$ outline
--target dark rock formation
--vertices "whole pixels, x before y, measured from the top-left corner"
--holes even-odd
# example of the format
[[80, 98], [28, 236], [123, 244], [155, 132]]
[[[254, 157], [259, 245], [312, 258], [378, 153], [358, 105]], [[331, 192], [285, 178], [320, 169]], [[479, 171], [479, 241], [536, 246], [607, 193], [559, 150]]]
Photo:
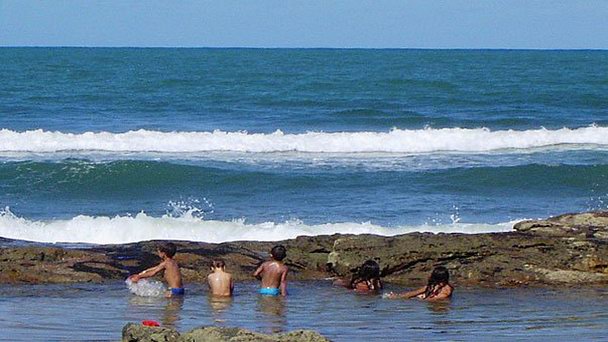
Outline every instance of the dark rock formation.
[[[434, 266], [441, 264], [449, 268], [453, 280], [457, 285], [510, 286], [557, 284], [608, 284], [608, 211], [563, 215], [544, 220], [526, 221], [516, 224], [513, 232], [486, 234], [445, 234], [415, 233], [392, 237], [369, 235], [342, 235], [303, 237], [281, 242], [288, 248], [287, 263], [291, 269], [290, 278], [300, 280], [325, 278], [331, 276], [344, 276], [367, 259], [374, 259], [379, 262], [386, 280], [411, 285], [422, 285]], [[123, 279], [133, 272], [137, 272], [158, 262], [155, 252], [155, 241], [131, 244], [98, 246], [90, 248], [63, 248], [39, 245], [11, 243], [5, 240], [0, 249], [0, 283], [46, 283], [99, 282]], [[209, 270], [209, 263], [215, 258], [223, 258], [236, 280], [252, 279], [251, 274], [260, 262], [266, 259], [273, 242], [245, 242], [214, 244], [177, 241], [178, 251], [176, 258], [179, 262], [186, 282], [203, 282]]]
[[172, 329], [159, 327], [146, 327], [138, 324], [130, 323], [123, 328], [122, 337], [122, 341], [127, 342], [205, 342], [209, 341], [218, 342], [226, 342], [233, 341], [246, 342], [250, 341], [273, 342], [324, 342], [329, 341], [317, 332], [306, 330], [300, 330], [282, 334], [277, 334], [269, 335], [252, 332], [247, 329], [219, 327], [205, 327], [197, 328], [186, 333], [180, 334], [176, 331]]

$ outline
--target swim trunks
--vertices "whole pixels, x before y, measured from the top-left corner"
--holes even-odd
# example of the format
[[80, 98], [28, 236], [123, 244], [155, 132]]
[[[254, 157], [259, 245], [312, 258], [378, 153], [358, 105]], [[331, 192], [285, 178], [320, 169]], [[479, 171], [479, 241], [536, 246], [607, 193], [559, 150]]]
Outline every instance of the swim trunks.
[[276, 296], [280, 295], [280, 290], [277, 288], [272, 288], [269, 287], [265, 288], [261, 288], [259, 291], [260, 294], [270, 296]]
[[170, 290], [172, 295], [185, 295], [185, 289], [183, 288], [171, 288]]

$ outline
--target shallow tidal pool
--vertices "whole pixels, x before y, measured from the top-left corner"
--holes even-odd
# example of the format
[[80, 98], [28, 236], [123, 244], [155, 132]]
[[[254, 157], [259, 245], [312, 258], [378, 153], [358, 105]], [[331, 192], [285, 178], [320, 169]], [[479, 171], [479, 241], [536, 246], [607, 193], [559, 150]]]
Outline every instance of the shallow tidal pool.
[[[364, 295], [331, 286], [329, 282], [293, 282], [289, 284], [290, 296], [286, 298], [261, 297], [256, 292], [258, 284], [253, 282], [237, 283], [235, 296], [231, 299], [215, 299], [207, 296], [205, 288], [200, 285], [189, 286], [185, 298], [171, 299], [133, 296], [123, 282], [99, 285], [40, 285], [0, 286], [0, 341], [120, 340], [122, 327], [127, 323], [150, 319], [183, 332], [199, 326], [212, 325], [241, 327], [266, 333], [305, 329], [317, 330], [333, 341], [374, 340], [394, 341], [403, 340], [495, 340], [520, 339], [549, 340], [602, 340], [608, 335], [608, 289], [471, 289], [457, 288], [453, 300], [443, 303], [427, 303], [416, 300], [387, 300], [378, 295]], [[400, 291], [406, 289], [388, 285], [386, 291]]]

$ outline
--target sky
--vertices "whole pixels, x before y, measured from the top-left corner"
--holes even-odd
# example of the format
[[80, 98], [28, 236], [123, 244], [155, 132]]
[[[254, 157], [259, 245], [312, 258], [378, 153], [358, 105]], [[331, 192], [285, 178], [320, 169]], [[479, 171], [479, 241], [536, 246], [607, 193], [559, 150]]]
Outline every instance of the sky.
[[196, 47], [257, 47], [396, 48], [512, 48], [535, 49], [608, 49], [608, 0], [373, 0], [270, 0], [128, 1], [63, 0], [47, 1], [19, 0], [0, 0], [0, 46], [71, 46]]

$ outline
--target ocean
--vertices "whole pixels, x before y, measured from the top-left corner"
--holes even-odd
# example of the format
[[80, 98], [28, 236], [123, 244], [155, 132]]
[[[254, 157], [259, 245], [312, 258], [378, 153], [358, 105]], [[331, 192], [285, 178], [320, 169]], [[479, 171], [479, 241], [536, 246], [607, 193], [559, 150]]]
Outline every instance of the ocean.
[[0, 48], [0, 237], [45, 242], [118, 243], [157, 239], [176, 239], [212, 242], [243, 240], [279, 240], [297, 236], [342, 233], [367, 233], [393, 235], [414, 231], [471, 233], [509, 231], [517, 220], [608, 208], [608, 51], [239, 49], [67, 48]]

